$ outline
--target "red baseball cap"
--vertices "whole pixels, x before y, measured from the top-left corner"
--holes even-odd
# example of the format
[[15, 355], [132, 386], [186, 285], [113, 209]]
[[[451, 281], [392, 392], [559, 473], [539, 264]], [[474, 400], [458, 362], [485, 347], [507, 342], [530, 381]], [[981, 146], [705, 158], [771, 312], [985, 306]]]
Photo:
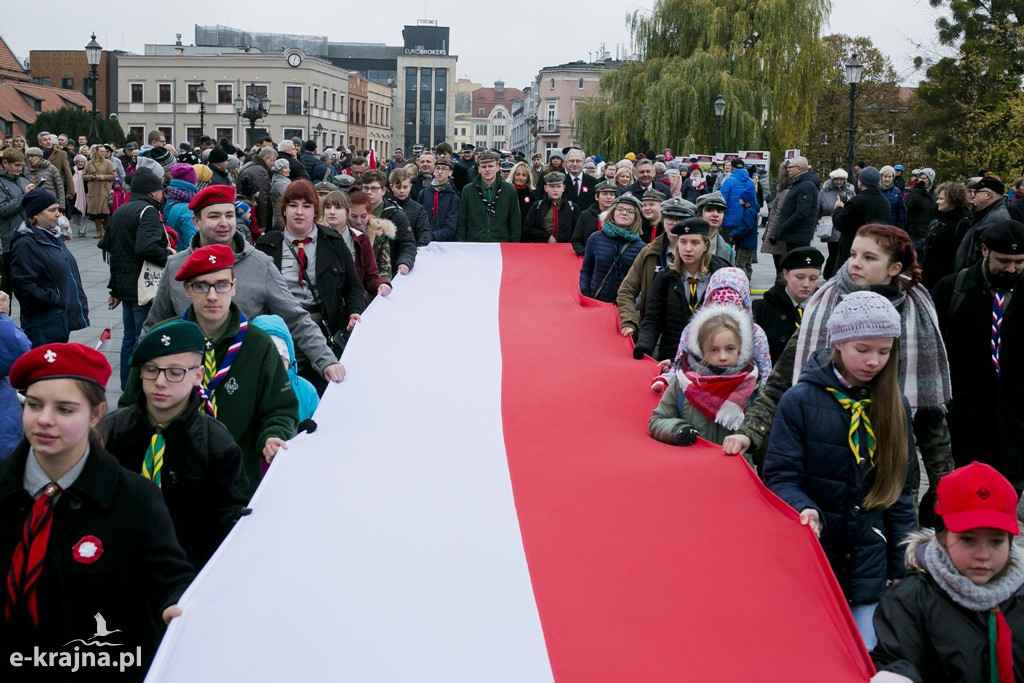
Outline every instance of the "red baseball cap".
[[183, 264], [175, 276], [176, 281], [186, 281], [205, 274], [232, 267], [235, 261], [232, 249], [225, 245], [215, 244], [199, 248], [192, 252]]
[[188, 208], [197, 214], [201, 209], [214, 204], [233, 204], [235, 200], [235, 188], [225, 185], [210, 185], [197, 192], [188, 205]]
[[935, 510], [949, 530], [958, 533], [981, 527], [995, 528], [1016, 535], [1020, 532], [1016, 511], [1018, 503], [1018, 497], [1013, 487], [1006, 478], [990, 465], [975, 462], [957, 469], [941, 478], [936, 491], [937, 500]]
[[9, 378], [11, 386], [18, 390], [24, 390], [30, 385], [41, 380], [62, 378], [79, 379], [92, 382], [104, 388], [112, 373], [112, 369], [104, 354], [89, 347], [78, 343], [53, 343], [31, 349], [16, 360], [10, 371]]

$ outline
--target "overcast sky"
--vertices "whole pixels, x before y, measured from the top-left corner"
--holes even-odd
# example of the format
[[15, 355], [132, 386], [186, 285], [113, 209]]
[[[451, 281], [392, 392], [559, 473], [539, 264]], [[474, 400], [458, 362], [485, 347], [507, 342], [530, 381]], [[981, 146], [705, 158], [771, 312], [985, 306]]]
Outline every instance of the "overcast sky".
[[[120, 4], [118, 16], [110, 12], [108, 5], [72, 0], [51, 0], [46, 7], [47, 22], [30, 11], [0, 14], [0, 34], [23, 61], [32, 49], [83, 49], [93, 29], [102, 47], [143, 53], [145, 43], [173, 43], [179, 31], [185, 44], [194, 43], [194, 24], [223, 24], [249, 31], [326, 35], [330, 41], [402, 44], [401, 27], [427, 17], [451, 28], [451, 51], [459, 56], [458, 75], [488, 86], [500, 77], [510, 87], [522, 88], [531, 82], [541, 67], [587, 58], [598, 53], [602, 43], [614, 59], [617, 45], [630, 46], [624, 16], [634, 10], [649, 11], [655, 1], [593, 0], [583, 3], [524, 0], [517, 2], [480, 4], [450, 0], [388, 0], [382, 3], [361, 3], [356, 10], [332, 3], [304, 2], [296, 6], [302, 12], [270, 11], [285, 4], [260, 5], [249, 0], [219, 0], [214, 3], [185, 0], [150, 5], [141, 3]], [[838, 0], [824, 32], [868, 36], [892, 59], [905, 84], [914, 86], [923, 74], [913, 74], [914, 41], [934, 44], [936, 11], [924, 0]], [[348, 21], [354, 18], [375, 17], [370, 21]]]

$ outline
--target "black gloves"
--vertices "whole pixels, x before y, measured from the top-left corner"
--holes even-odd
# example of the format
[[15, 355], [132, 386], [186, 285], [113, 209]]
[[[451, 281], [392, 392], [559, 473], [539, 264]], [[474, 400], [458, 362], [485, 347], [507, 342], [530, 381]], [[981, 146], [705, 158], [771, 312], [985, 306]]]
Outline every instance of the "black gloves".
[[697, 440], [700, 435], [698, 431], [692, 427], [684, 426], [676, 430], [673, 434], [673, 442], [678, 446], [690, 446], [696, 443]]

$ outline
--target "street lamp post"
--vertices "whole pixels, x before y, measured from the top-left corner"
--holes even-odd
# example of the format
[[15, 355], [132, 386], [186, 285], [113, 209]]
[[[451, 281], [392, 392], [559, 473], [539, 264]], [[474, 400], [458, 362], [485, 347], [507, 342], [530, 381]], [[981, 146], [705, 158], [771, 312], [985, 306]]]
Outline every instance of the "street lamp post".
[[324, 128], [321, 123], [318, 122], [314, 129], [314, 141], [319, 145], [323, 144], [320, 139], [324, 132]]
[[846, 77], [850, 85], [850, 112], [848, 132], [848, 142], [846, 156], [846, 170], [852, 180], [853, 176], [854, 150], [854, 136], [856, 131], [855, 122], [855, 111], [856, 89], [857, 85], [860, 81], [863, 73], [864, 65], [857, 59], [857, 55], [853, 54], [850, 61], [845, 65]]
[[246, 147], [251, 146], [254, 142], [256, 122], [266, 117], [269, 113], [270, 101], [269, 97], [265, 95], [261, 97], [255, 96], [255, 84], [250, 84], [249, 88], [250, 94], [243, 100], [240, 94], [235, 98], [234, 103], [236, 112], [240, 117], [249, 121], [250, 135]]
[[725, 108], [725, 101], [721, 95], [714, 101], [714, 107], [717, 123], [716, 137], [715, 150], [716, 154], [721, 152], [721, 132], [722, 124]]
[[200, 125], [200, 137], [205, 134], [204, 127], [205, 129], [205, 105], [208, 92], [204, 82], [199, 85], [196, 91], [197, 98], [199, 103]]
[[91, 128], [88, 139], [90, 145], [98, 144], [100, 140], [98, 129], [97, 90], [98, 74], [98, 67], [101, 58], [102, 48], [96, 40], [95, 33], [92, 33], [90, 42], [85, 47], [87, 62], [90, 66], [91, 92], [92, 95], [91, 100], [92, 108], [91, 113], [92, 121]]

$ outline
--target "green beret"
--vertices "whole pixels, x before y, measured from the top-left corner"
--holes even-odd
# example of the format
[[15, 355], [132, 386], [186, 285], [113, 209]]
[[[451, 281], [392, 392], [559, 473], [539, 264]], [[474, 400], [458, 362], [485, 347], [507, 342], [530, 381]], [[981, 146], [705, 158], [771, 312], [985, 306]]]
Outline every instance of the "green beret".
[[556, 171], [552, 171], [544, 175], [544, 184], [559, 184], [564, 183], [565, 178], [564, 174]]
[[643, 193], [642, 200], [653, 200], [659, 203], [663, 202], [666, 198], [664, 194], [657, 190], [652, 189], [648, 189]]
[[496, 162], [501, 160], [500, 155], [496, 152], [488, 150], [481, 153], [478, 158], [478, 162], [491, 160]]
[[173, 319], [155, 326], [144, 336], [139, 340], [131, 359], [132, 366], [139, 366], [156, 358], [184, 352], [194, 352], [203, 355], [205, 348], [205, 338], [197, 323], [177, 319]]
[[595, 194], [602, 192], [607, 191], [615, 193], [618, 189], [615, 184], [610, 181], [605, 180], [597, 184], [595, 188]]

